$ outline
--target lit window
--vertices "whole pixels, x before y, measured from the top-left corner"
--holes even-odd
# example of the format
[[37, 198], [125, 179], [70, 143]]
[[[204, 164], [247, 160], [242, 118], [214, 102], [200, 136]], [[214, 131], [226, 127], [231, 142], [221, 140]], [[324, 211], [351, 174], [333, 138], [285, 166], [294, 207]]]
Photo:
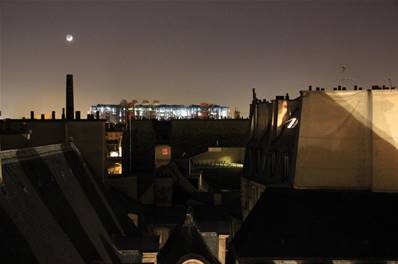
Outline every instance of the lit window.
[[110, 157], [119, 157], [119, 152], [117, 151], [111, 151], [110, 153]]
[[298, 123], [298, 119], [294, 117], [286, 121], [287, 127], [289, 129], [296, 127]]
[[169, 153], [169, 148], [167, 147], [163, 147], [161, 150], [162, 155], [164, 156], [168, 156], [170, 152]]

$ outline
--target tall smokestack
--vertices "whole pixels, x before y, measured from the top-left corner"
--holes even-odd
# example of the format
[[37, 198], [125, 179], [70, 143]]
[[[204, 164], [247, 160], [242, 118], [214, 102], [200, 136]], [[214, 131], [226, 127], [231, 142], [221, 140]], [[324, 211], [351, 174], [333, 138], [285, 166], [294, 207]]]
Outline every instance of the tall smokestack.
[[67, 74], [66, 79], [66, 119], [69, 120], [73, 120], [74, 118], [74, 106], [73, 87], [73, 75], [71, 74]]

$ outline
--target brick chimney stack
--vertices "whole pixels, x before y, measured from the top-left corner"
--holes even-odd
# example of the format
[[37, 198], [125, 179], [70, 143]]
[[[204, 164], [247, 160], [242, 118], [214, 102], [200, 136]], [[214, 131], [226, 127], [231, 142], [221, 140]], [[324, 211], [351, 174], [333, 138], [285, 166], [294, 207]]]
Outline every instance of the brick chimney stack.
[[74, 118], [74, 105], [73, 86], [73, 75], [71, 74], [67, 74], [66, 77], [66, 119], [69, 120], [73, 120]]

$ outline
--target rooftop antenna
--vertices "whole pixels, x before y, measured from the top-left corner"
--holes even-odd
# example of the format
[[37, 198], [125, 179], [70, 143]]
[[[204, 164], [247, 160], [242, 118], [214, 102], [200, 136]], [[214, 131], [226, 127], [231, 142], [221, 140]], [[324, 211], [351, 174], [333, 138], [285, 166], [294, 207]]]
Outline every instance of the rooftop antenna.
[[346, 87], [350, 86], [347, 84], [353, 80], [347, 76], [347, 69], [348, 69], [347, 65], [343, 64], [340, 64], [339, 67], [339, 71], [341, 75], [341, 77], [339, 81], [339, 83], [342, 87]]
[[390, 86], [391, 89], [393, 87], [392, 80], [391, 78], [388, 78], [388, 82]]

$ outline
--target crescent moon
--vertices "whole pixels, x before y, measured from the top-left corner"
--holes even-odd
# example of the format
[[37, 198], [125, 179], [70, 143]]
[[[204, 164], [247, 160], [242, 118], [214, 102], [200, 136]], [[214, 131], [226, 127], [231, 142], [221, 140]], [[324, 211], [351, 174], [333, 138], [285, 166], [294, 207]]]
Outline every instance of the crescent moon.
[[68, 42], [72, 42], [74, 38], [73, 35], [69, 34], [67, 34], [66, 37], [66, 41]]

